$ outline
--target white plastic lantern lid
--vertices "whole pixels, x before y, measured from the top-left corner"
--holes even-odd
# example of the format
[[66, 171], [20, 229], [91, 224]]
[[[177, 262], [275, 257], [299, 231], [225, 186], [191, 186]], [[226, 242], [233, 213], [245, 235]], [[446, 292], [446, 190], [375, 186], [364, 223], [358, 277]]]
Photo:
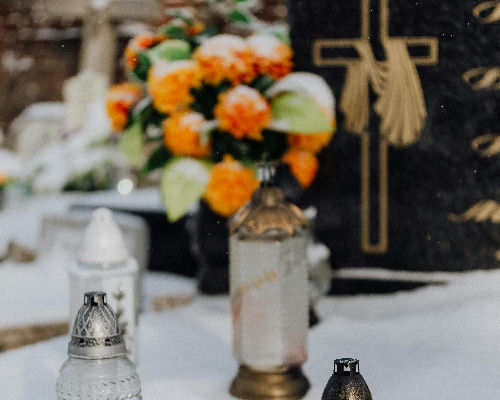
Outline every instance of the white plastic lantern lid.
[[109, 264], [125, 262], [128, 257], [128, 253], [121, 230], [114, 220], [111, 210], [104, 208], [99, 208], [92, 212], [91, 220], [84, 231], [83, 241], [78, 254], [78, 259], [80, 262], [94, 264]]

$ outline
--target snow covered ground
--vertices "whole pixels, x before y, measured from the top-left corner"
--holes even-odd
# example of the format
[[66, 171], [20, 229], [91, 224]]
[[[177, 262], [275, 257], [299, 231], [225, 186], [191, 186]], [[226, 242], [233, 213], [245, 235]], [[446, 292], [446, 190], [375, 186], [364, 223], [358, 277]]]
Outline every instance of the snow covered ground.
[[[361, 370], [376, 400], [466, 400], [479, 397], [492, 399], [500, 397], [500, 289], [500, 271], [467, 273], [456, 277], [449, 285], [429, 287], [412, 292], [373, 296], [331, 297], [320, 301], [319, 312], [323, 321], [309, 332], [309, 359], [303, 369], [313, 385], [305, 399], [319, 399], [332, 370], [334, 358], [349, 356], [359, 358]], [[146, 310], [140, 318], [139, 341], [139, 372], [142, 380], [144, 399], [194, 400], [199, 399], [230, 399], [227, 389], [238, 368], [231, 354], [231, 321], [228, 297], [209, 297], [197, 296], [191, 305], [161, 312]], [[0, 354], [0, 385], [3, 398], [11, 400], [51, 399], [55, 397], [54, 387], [59, 368], [66, 356], [67, 336]], [[148, 274], [145, 282], [148, 305], [154, 294], [177, 295], [194, 293], [193, 282], [168, 275]], [[61, 301], [51, 310], [63, 316], [66, 303]], [[2, 302], [2, 320], [5, 315], [5, 298]], [[6, 280], [0, 272], [0, 282], [6, 286]], [[54, 298], [65, 297], [61, 291]]]
[[[321, 300], [318, 307], [322, 322], [311, 330], [309, 336], [309, 358], [303, 369], [313, 385], [305, 399], [320, 399], [322, 390], [332, 371], [334, 358], [347, 356], [359, 358], [361, 370], [376, 400], [468, 400], [474, 398], [498, 399], [500, 395], [500, 270], [449, 275], [449, 285], [431, 286], [414, 291], [386, 295], [331, 297]], [[229, 300], [226, 296], [214, 297], [195, 296], [194, 302], [190, 305], [160, 312], [151, 311], [151, 298], [159, 294], [172, 296], [195, 294], [194, 281], [166, 274], [148, 273], [145, 278], [145, 309], [140, 318], [139, 337], [139, 370], [145, 400], [219, 400], [230, 399], [227, 388], [238, 369], [231, 352], [231, 321]], [[55, 259], [46, 258], [29, 265], [18, 265], [8, 262], [0, 263], [0, 328], [38, 322], [56, 322], [68, 319], [66, 268]], [[61, 337], [0, 354], [0, 398], [8, 400], [54, 399], [58, 369], [66, 357], [68, 337]], [[1, 214], [0, 244], [12, 236], [26, 245], [36, 245], [36, 219], [42, 211], [30, 210], [15, 206]], [[39, 206], [54, 209], [49, 200], [45, 203], [41, 200]], [[61, 202], [59, 208], [64, 209], [68, 203]]]

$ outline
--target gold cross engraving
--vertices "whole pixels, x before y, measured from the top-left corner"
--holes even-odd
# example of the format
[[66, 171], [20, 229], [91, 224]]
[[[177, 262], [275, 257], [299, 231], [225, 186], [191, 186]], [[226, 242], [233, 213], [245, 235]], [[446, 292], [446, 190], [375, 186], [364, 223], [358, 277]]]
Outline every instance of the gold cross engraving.
[[483, 90], [500, 90], [500, 67], [477, 67], [469, 70], [462, 74], [462, 78], [472, 89], [476, 91]]
[[[461, 214], [455, 214], [451, 213], [448, 215], [448, 219], [453, 222], [458, 223], [468, 222], [500, 224], [500, 203], [491, 199], [489, 200], [483, 200], [478, 202]], [[496, 261], [500, 262], [500, 250], [495, 251], [495, 257]]]
[[471, 147], [482, 157], [487, 158], [500, 155], [500, 134], [486, 134], [474, 138], [471, 142]]
[[474, 16], [479, 19], [482, 23], [487, 24], [493, 23], [500, 22], [500, 2], [497, 0], [491, 0], [493, 1], [488, 1], [481, 3], [474, 7], [472, 11]]
[[449, 220], [455, 222], [460, 222], [473, 221], [478, 223], [483, 222], [490, 222], [494, 224], [500, 224], [500, 203], [494, 200], [483, 200], [476, 203], [463, 213], [458, 215], [456, 214], [449, 214]]
[[[316, 39], [313, 44], [313, 64], [319, 67], [347, 67], [345, 82], [339, 104], [340, 111], [344, 114], [345, 129], [360, 136], [361, 142], [361, 248], [364, 253], [381, 254], [387, 253], [388, 247], [388, 144], [405, 148], [417, 142], [424, 126], [427, 116], [424, 96], [416, 66], [429, 66], [438, 64], [438, 41], [436, 37], [390, 37], [389, 32], [389, 0], [379, 0], [379, 40], [385, 52], [385, 60], [381, 61], [375, 59], [370, 38], [370, 0], [361, 0], [361, 28], [360, 37], [347, 39]], [[370, 156], [371, 136], [369, 131], [370, 99], [369, 101], [370, 86], [378, 97], [373, 107], [380, 119], [378, 142], [378, 185], [378, 239], [376, 243], [371, 240], [370, 191], [371, 166]], [[324, 50], [340, 50], [353, 47], [359, 58], [333, 57], [323, 57]], [[408, 50], [415, 47], [426, 51], [423, 56], [411, 56]]]
[[[449, 214], [448, 219], [453, 222], [459, 223], [468, 221], [472, 221], [478, 223], [490, 222], [494, 224], [500, 224], [500, 203], [494, 200], [483, 200], [478, 202], [461, 214]], [[484, 90], [500, 90], [500, 67], [497, 66], [493, 67], [484, 67], [474, 68], [467, 71], [462, 75], [462, 79], [475, 91]], [[471, 142], [471, 147], [482, 157], [487, 158], [500, 155], [500, 134], [486, 134], [474, 138]], [[482, 3], [473, 8], [472, 13], [477, 18], [483, 23], [491, 23], [500, 22], [500, 2], [497, 0]], [[500, 250], [496, 250], [495, 255], [496, 261], [500, 262]]]

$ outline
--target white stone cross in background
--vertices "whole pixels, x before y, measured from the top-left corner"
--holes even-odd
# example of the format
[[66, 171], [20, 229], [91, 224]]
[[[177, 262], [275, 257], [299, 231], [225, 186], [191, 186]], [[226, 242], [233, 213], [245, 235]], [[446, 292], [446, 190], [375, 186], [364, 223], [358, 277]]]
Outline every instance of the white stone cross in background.
[[159, 0], [37, 0], [41, 4], [33, 9], [40, 9], [52, 19], [75, 20], [83, 21], [82, 43], [80, 53], [80, 71], [89, 70], [103, 74], [111, 82], [117, 57], [116, 52], [116, 24], [127, 20], [151, 22], [162, 18], [162, 8]]

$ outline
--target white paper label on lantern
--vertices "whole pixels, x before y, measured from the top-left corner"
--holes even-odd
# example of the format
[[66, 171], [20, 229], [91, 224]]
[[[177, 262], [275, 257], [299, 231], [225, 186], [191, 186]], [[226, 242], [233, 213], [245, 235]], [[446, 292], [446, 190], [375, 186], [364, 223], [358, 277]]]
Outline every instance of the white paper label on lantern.
[[242, 241], [233, 236], [230, 240], [231, 293], [233, 317], [233, 348], [236, 359], [242, 364], [257, 370], [271, 370], [286, 366], [300, 365], [306, 360], [307, 354], [306, 349], [308, 322], [308, 289], [305, 241], [304, 237], [295, 237], [280, 241]]
[[125, 340], [130, 359], [137, 363], [136, 340], [137, 312], [135, 298], [136, 284], [138, 269], [137, 264], [134, 259], [130, 259], [126, 265], [115, 268], [105, 270], [101, 269], [85, 269], [75, 265], [69, 269], [70, 291], [70, 314], [71, 322], [73, 322], [79, 309], [82, 304], [84, 293], [91, 291], [102, 291], [106, 293], [108, 305], [112, 308], [116, 315]]

